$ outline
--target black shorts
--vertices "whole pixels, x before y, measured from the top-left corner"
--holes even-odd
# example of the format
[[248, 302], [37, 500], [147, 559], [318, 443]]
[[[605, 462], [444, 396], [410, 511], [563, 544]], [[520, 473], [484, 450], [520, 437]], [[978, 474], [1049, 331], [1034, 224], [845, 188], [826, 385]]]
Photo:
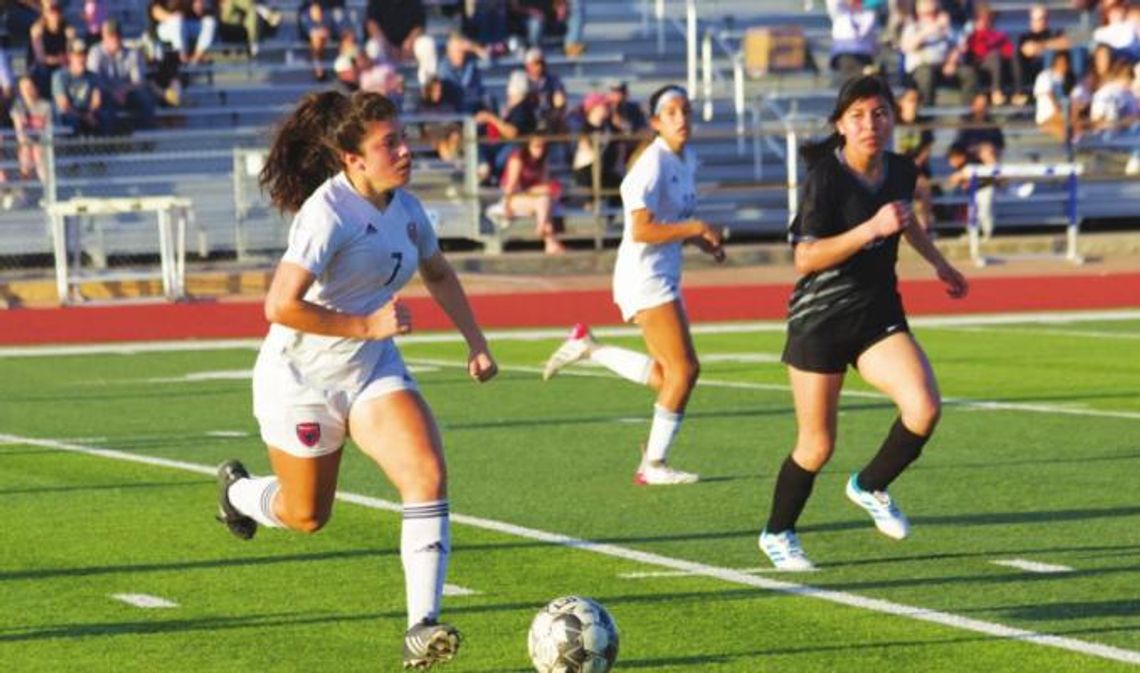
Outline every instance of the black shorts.
[[805, 330], [789, 323], [786, 345], [781, 358], [784, 363], [800, 370], [819, 373], [843, 373], [848, 365], [854, 366], [859, 356], [874, 344], [895, 333], [910, 331], [901, 303], [890, 302], [885, 305], [873, 306], [861, 311], [847, 312], [814, 325]]

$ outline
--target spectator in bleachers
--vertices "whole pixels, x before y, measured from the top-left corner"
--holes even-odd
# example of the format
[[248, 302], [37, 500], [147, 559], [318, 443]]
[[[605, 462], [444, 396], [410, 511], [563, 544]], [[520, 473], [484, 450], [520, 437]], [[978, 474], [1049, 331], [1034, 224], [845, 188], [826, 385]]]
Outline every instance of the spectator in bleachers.
[[249, 56], [254, 57], [259, 53], [260, 43], [265, 36], [274, 34], [282, 21], [282, 13], [258, 0], [218, 0], [219, 34], [229, 41], [240, 41], [246, 43]]
[[1093, 129], [1111, 132], [1132, 132], [1132, 127], [1140, 122], [1140, 104], [1132, 90], [1133, 78], [1133, 66], [1125, 58], [1115, 60], [1110, 70], [1108, 77], [1093, 94], [1090, 111], [1090, 121]]
[[0, 48], [0, 110], [5, 112], [9, 110], [16, 94], [16, 82], [10, 59], [6, 50]]
[[179, 56], [179, 60], [185, 64], [198, 64], [206, 61], [208, 49], [212, 46], [217, 30], [217, 20], [207, 0], [151, 0], [149, 7], [149, 15], [153, 23], [156, 36]]
[[[617, 133], [611, 118], [610, 103], [604, 93], [589, 93], [582, 102], [582, 123], [571, 165], [575, 184], [591, 191], [595, 202], [599, 199], [611, 207], [620, 207], [621, 201], [618, 191], [624, 174], [624, 162], [622, 158], [622, 147], [620, 143], [610, 141], [607, 136]], [[597, 188], [608, 194], [603, 199], [595, 189], [595, 170], [598, 178]]]
[[509, 5], [512, 18], [515, 24], [519, 26], [525, 38], [526, 45], [530, 47], [541, 47], [543, 37], [550, 29], [557, 11], [556, 0], [511, 0]]
[[968, 104], [977, 88], [977, 72], [971, 64], [964, 62], [964, 54], [959, 45], [949, 14], [939, 8], [938, 0], [917, 0], [915, 15], [904, 24], [900, 41], [906, 71], [921, 95], [923, 103], [929, 106], [937, 105], [937, 88], [943, 86], [953, 87], [958, 90], [963, 105]]
[[[483, 125], [481, 131], [489, 140], [501, 140], [508, 141], [534, 133], [539, 121], [539, 110], [531, 95], [526, 72], [515, 70], [509, 77], [506, 89], [506, 102], [503, 115], [498, 115], [488, 110], [477, 111], [474, 116], [476, 123]], [[481, 151], [482, 155], [479, 168], [479, 176], [482, 181], [491, 180], [500, 173], [512, 149], [510, 143], [501, 145], [489, 145]]]
[[875, 67], [879, 48], [878, 21], [875, 11], [863, 7], [863, 0], [827, 0], [827, 9], [832, 22], [831, 29], [830, 67], [834, 74], [837, 85], [841, 84], [851, 78], [868, 73]]
[[53, 74], [66, 63], [68, 43], [76, 34], [74, 29], [64, 19], [60, 0], [44, 0], [42, 4], [42, 15], [30, 28], [26, 63], [40, 91], [50, 90]]
[[[462, 155], [462, 125], [457, 122], [431, 122], [420, 124], [421, 135], [441, 160], [455, 163]], [[454, 100], [448, 100], [445, 95], [446, 91], [441, 80], [433, 75], [421, 86], [421, 95], [415, 112], [425, 115], [451, 115], [459, 113], [459, 109]]]
[[365, 33], [369, 42], [373, 41], [379, 44], [386, 59], [399, 63], [412, 60], [415, 56], [414, 45], [417, 39], [424, 36], [427, 18], [423, 0], [368, 0], [365, 21]]
[[629, 99], [628, 86], [625, 81], [614, 80], [609, 83], [607, 97], [611, 114], [611, 121], [617, 133], [625, 135], [632, 135], [648, 128], [649, 124], [645, 113], [638, 104]]
[[309, 46], [314, 77], [319, 81], [323, 81], [327, 76], [324, 66], [324, 50], [331, 40], [339, 41], [346, 33], [352, 33], [353, 29], [344, 5], [344, 0], [303, 0], [298, 13], [299, 33]]
[[547, 165], [547, 142], [542, 133], [543, 129], [537, 129], [527, 142], [511, 151], [501, 181], [503, 196], [498, 209], [504, 221], [508, 221], [517, 216], [533, 216], [535, 220], [535, 233], [543, 241], [545, 254], [561, 254], [567, 250], [558, 238], [555, 226], [555, 212], [561, 192], [559, 183], [550, 177]]
[[965, 34], [969, 32], [970, 25], [975, 13], [974, 4], [973, 0], [940, 0], [941, 10], [946, 12], [950, 19], [951, 25], [955, 31], [961, 34]]
[[1058, 51], [1054, 55], [1049, 68], [1040, 72], [1035, 80], [1033, 91], [1035, 102], [1035, 121], [1039, 129], [1058, 140], [1065, 140], [1067, 132], [1065, 113], [1065, 102], [1075, 83], [1068, 51]]
[[380, 93], [390, 100], [398, 110], [403, 110], [406, 89], [404, 78], [390, 62], [374, 62], [360, 72], [360, 87], [362, 91]]
[[1114, 58], [1123, 58], [1132, 63], [1140, 61], [1140, 6], [1130, 9], [1126, 2], [1121, 1], [1105, 8], [1103, 24], [1093, 32], [1092, 40], [1095, 45], [1106, 45], [1112, 49]]
[[469, 113], [474, 113], [486, 108], [486, 94], [477, 60], [487, 54], [485, 49], [457, 32], [452, 32], [446, 41], [444, 58], [440, 60], [436, 73], [444, 88], [444, 97], [456, 104], [458, 110]]
[[979, 148], [983, 143], [991, 145], [997, 153], [999, 160], [1005, 146], [1004, 135], [999, 124], [990, 116], [990, 97], [984, 92], [979, 91], [975, 94], [971, 101], [970, 111], [963, 117], [961, 126], [954, 142], [961, 144], [971, 155], [980, 156]]
[[914, 194], [914, 213], [918, 224], [928, 231], [933, 220], [932, 200], [933, 196], [932, 172], [930, 164], [934, 142], [934, 135], [930, 126], [931, 118], [921, 114], [921, 95], [915, 87], [907, 87], [897, 99], [898, 112], [895, 128], [895, 151], [911, 159], [917, 168], [917, 176]]
[[586, 18], [585, 0], [563, 0], [566, 16], [566, 32], [564, 44], [564, 52], [568, 57], [576, 58], [586, 51], [586, 44], [583, 37]]
[[28, 74], [19, 78], [17, 97], [12, 106], [10, 116], [15, 132], [18, 148], [18, 160], [21, 179], [26, 180], [37, 179], [42, 183], [46, 178], [46, 167], [41, 139], [51, 124], [53, 111], [51, 103], [39, 94], [33, 78]]
[[101, 28], [101, 41], [90, 49], [87, 58], [87, 70], [95, 74], [112, 113], [123, 112], [129, 115], [128, 130], [151, 128], [154, 124], [155, 102], [146, 79], [145, 66], [141, 55], [137, 49], [124, 45], [118, 22], [112, 18], [103, 22]]
[[1014, 46], [1008, 35], [994, 27], [995, 12], [987, 5], [981, 4], [976, 7], [973, 27], [966, 39], [966, 50], [968, 59], [984, 76], [984, 84], [989, 87], [991, 102], [995, 105], [1005, 105], [1012, 89], [1012, 63], [1014, 55]]
[[509, 14], [507, 0], [465, 0], [463, 14], [461, 20], [461, 30], [463, 35], [492, 54], [498, 56], [506, 52], [509, 36]]
[[101, 31], [103, 23], [108, 19], [109, 12], [106, 0], [83, 0], [82, 9], [82, 19], [84, 31], [83, 37], [90, 47], [101, 39]]
[[1038, 76], [1043, 72], [1047, 53], [1070, 49], [1070, 42], [1063, 29], [1049, 27], [1049, 11], [1044, 4], [1033, 4], [1028, 13], [1028, 30], [1019, 36], [1016, 57], [1014, 61], [1015, 71], [1015, 91], [1013, 103], [1019, 105], [1027, 102], [1026, 92], [1034, 90]]
[[81, 38], [74, 38], [69, 45], [66, 67], [57, 70], [53, 76], [52, 87], [52, 95], [61, 124], [71, 129], [76, 135], [96, 135], [106, 131], [103, 98], [96, 75], [87, 70], [87, 51], [86, 42]]
[[349, 96], [360, 88], [360, 70], [354, 53], [346, 53], [342, 49], [334, 59], [333, 65], [334, 81], [333, 87], [344, 95]]
[[554, 107], [554, 96], [559, 93], [564, 97], [566, 93], [565, 87], [560, 77], [553, 73], [549, 72], [543, 51], [537, 47], [532, 47], [525, 52], [524, 66], [531, 94], [535, 99], [541, 113], [544, 113]]

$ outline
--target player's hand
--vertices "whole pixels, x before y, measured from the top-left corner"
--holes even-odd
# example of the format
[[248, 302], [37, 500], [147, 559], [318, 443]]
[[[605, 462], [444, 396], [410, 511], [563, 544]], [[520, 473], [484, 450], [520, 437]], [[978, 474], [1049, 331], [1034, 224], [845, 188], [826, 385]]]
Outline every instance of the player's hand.
[[707, 223], [701, 222], [703, 228], [700, 234], [692, 239], [694, 244], [702, 251], [713, 256], [714, 260], [719, 263], [723, 262], [727, 258], [723, 246], [723, 237], [720, 231], [708, 225]]
[[412, 322], [410, 310], [397, 296], [367, 317], [369, 339], [380, 340], [412, 332]]
[[482, 348], [473, 350], [469, 353], [468, 366], [469, 375], [475, 380], [480, 383], [488, 381], [498, 373], [498, 366], [485, 346]]
[[965, 297], [968, 293], [968, 283], [966, 279], [959, 271], [949, 264], [944, 264], [937, 268], [937, 276], [947, 285], [947, 293], [951, 298], [958, 299]]
[[913, 222], [913, 216], [909, 204], [902, 201], [893, 201], [882, 206], [879, 210], [869, 221], [870, 228], [876, 240], [885, 238], [901, 232]]

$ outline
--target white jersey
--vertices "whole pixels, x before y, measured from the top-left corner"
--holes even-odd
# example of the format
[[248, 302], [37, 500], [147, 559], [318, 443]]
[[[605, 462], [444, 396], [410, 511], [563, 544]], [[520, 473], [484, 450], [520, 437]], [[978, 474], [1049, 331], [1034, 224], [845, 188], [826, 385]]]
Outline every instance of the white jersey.
[[677, 296], [681, 274], [682, 241], [660, 244], [639, 243], [633, 240], [632, 213], [640, 209], [648, 209], [656, 222], [664, 224], [677, 223], [690, 219], [694, 213], [696, 202], [695, 176], [698, 163], [694, 152], [687, 147], [680, 156], [673, 152], [664, 140], [658, 137], [641, 154], [621, 184], [624, 218], [624, 229], [616, 260], [613, 281], [613, 296], [627, 320], [638, 310], [656, 305]]
[[[402, 189], [396, 189], [387, 208], [379, 210], [354, 189], [343, 172], [327, 180], [306, 201], [291, 223], [288, 247], [281, 261], [301, 266], [317, 277], [304, 296], [305, 300], [340, 313], [368, 315], [391, 300], [417, 270], [420, 262], [438, 253], [438, 241], [426, 213], [417, 198]], [[305, 333], [279, 324], [272, 324], [262, 348], [262, 356], [277, 356], [287, 362], [307, 385], [315, 389], [357, 391], [367, 383], [375, 367], [396, 348], [390, 339], [379, 341]]]

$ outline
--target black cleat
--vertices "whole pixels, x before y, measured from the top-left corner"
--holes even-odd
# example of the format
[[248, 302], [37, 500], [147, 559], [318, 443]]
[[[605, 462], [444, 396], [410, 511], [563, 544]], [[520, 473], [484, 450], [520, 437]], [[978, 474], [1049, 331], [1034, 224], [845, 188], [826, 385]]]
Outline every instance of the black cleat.
[[255, 535], [257, 528], [257, 523], [251, 518], [238, 511], [229, 500], [228, 493], [229, 487], [239, 479], [250, 478], [249, 474], [240, 461], [231, 460], [223, 463], [217, 468], [217, 480], [219, 491], [218, 499], [219, 511], [216, 519], [225, 525], [233, 535], [243, 540], [249, 540]]
[[451, 625], [425, 620], [413, 626], [406, 632], [403, 653], [403, 666], [407, 669], [427, 669], [438, 663], [446, 663], [455, 657], [462, 639], [459, 631]]

